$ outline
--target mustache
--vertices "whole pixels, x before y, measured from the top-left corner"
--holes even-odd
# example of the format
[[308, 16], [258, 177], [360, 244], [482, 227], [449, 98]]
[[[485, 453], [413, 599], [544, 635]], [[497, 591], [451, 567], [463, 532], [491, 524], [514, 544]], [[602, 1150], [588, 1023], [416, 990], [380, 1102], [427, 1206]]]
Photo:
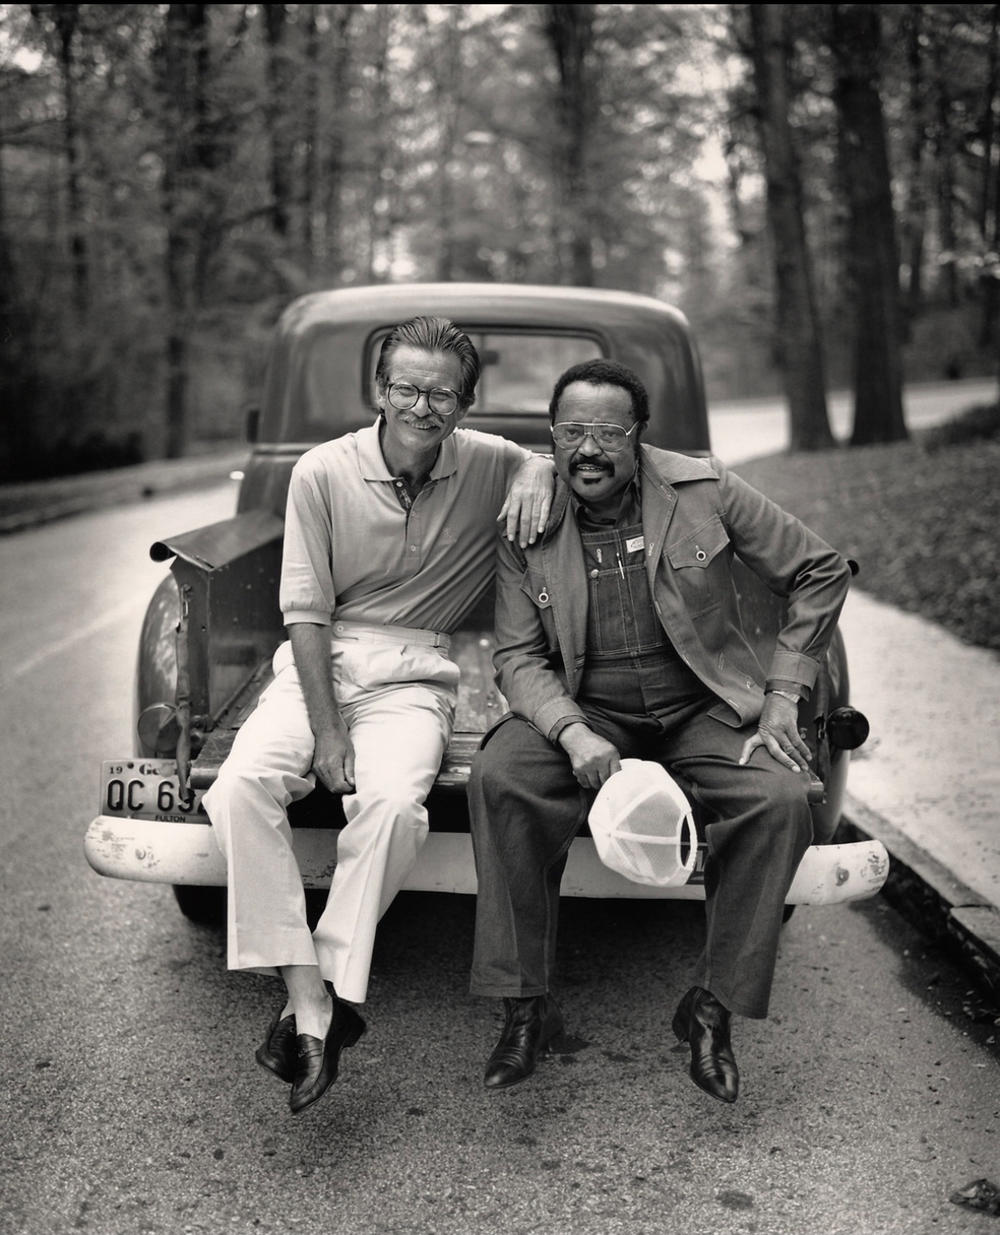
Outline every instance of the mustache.
[[613, 467], [609, 464], [600, 460], [584, 459], [575, 459], [570, 462], [569, 469], [570, 473], [576, 473], [583, 466], [596, 467], [609, 474], [613, 474]]
[[439, 429], [444, 427], [444, 423], [435, 415], [420, 417], [413, 417], [403, 412], [399, 417], [408, 425], [428, 425], [434, 428]]

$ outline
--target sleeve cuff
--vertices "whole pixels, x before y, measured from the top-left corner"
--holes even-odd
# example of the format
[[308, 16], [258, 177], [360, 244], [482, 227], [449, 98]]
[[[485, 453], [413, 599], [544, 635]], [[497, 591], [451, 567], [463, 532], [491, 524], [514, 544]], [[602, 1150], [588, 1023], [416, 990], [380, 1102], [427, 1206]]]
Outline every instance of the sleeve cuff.
[[561, 732], [568, 724], [580, 721], [585, 723], [586, 719], [582, 711], [567, 697], [554, 699], [541, 707], [534, 716], [533, 723], [551, 741], [555, 741], [557, 732]]
[[332, 618], [330, 612], [322, 611], [289, 610], [283, 614], [283, 621], [285, 626], [302, 623], [326, 626], [331, 625]]
[[819, 667], [816, 661], [802, 654], [784, 650], [778, 650], [773, 654], [766, 681], [768, 685], [790, 684], [801, 693], [809, 691], [815, 682]]
[[567, 716], [559, 719], [551, 726], [547, 734], [550, 741], [554, 743], [558, 743], [559, 737], [565, 728], [574, 723], [577, 723], [582, 719], [577, 716]]

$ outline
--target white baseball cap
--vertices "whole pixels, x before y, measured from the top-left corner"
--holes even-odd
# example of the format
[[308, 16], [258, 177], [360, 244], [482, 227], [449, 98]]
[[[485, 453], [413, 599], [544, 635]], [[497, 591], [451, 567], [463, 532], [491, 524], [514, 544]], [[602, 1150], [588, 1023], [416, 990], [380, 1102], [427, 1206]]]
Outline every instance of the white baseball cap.
[[603, 784], [590, 809], [588, 820], [598, 854], [604, 864], [634, 882], [660, 887], [675, 886], [685, 883], [694, 869], [697, 858], [697, 837], [690, 804], [684, 794], [662, 765], [653, 761], [626, 758], [621, 761], [621, 769]]

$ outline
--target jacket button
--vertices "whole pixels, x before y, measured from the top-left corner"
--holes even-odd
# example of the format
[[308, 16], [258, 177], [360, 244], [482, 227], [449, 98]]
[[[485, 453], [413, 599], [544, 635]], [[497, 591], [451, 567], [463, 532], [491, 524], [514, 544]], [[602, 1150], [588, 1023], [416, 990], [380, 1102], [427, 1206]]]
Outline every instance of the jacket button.
[[707, 553], [703, 550], [699, 548], [695, 553], [695, 557], [697, 561], [701, 562], [705, 561], [707, 557]]
[[538, 598], [539, 603], [544, 604], [548, 603], [549, 597], [547, 591], [543, 591], [539, 593]]

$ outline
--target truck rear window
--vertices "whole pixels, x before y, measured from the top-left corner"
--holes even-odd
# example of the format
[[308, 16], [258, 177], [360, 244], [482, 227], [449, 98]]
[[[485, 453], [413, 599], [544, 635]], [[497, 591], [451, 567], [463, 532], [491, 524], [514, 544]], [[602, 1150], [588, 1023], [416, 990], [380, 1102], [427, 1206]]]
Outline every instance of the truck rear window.
[[[482, 363], [482, 371], [471, 415], [477, 420], [495, 417], [536, 416], [547, 419], [549, 399], [557, 378], [572, 365], [602, 356], [605, 351], [594, 337], [560, 333], [480, 331], [470, 329], [468, 333], [479, 353]], [[380, 333], [371, 340], [369, 371], [369, 397], [374, 407], [374, 374], [380, 347], [386, 334]]]

